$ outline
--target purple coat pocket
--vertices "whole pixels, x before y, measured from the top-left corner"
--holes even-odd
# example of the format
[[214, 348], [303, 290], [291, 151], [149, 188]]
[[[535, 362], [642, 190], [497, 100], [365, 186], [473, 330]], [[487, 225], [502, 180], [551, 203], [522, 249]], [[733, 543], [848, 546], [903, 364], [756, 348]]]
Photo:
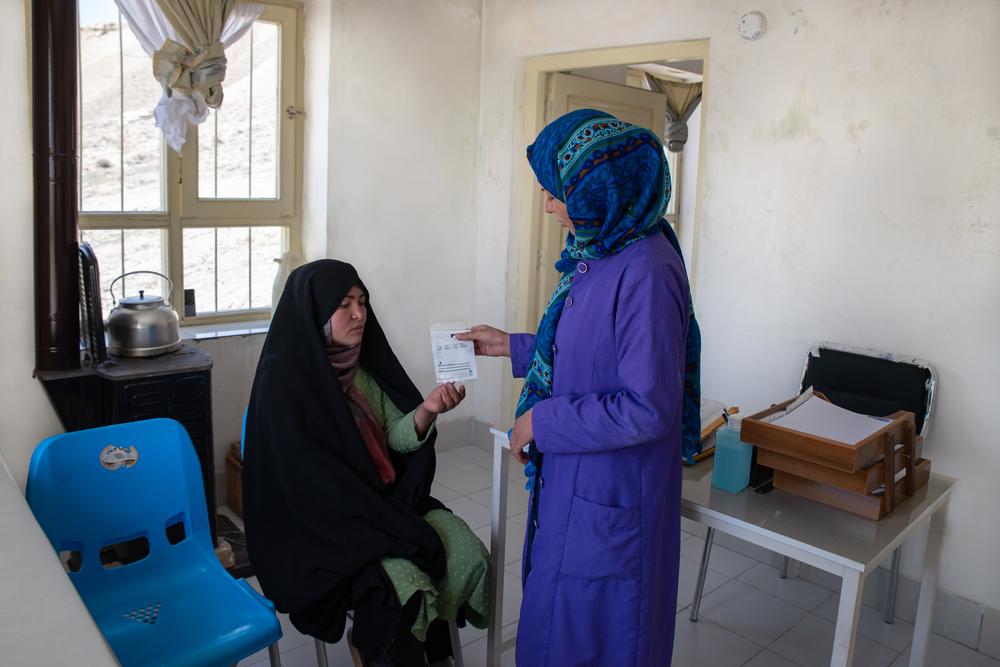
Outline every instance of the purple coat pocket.
[[638, 577], [641, 551], [640, 536], [640, 507], [615, 507], [598, 504], [574, 495], [572, 500], [565, 542], [565, 547], [560, 574], [593, 579], [612, 577]]

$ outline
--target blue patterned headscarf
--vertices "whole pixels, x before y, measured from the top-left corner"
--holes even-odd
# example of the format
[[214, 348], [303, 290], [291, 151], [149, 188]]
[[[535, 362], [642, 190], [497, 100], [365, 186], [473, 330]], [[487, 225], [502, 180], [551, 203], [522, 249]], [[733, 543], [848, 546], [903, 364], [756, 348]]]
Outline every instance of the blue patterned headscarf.
[[[671, 181], [662, 143], [650, 130], [629, 124], [600, 111], [583, 109], [565, 114], [545, 127], [527, 151], [527, 157], [539, 183], [553, 196], [567, 205], [567, 212], [575, 227], [575, 233], [570, 235], [555, 267], [561, 275], [539, 324], [524, 385], [516, 410], [518, 417], [552, 394], [553, 349], [556, 330], [579, 260], [603, 258], [620, 252], [632, 244], [655, 233], [663, 233], [680, 257], [681, 251], [675, 232], [663, 217], [671, 194]], [[700, 390], [700, 333], [691, 302], [687, 337], [682, 429], [682, 457], [689, 463], [701, 449]], [[535, 451], [526, 470], [530, 484], [540, 461]]]

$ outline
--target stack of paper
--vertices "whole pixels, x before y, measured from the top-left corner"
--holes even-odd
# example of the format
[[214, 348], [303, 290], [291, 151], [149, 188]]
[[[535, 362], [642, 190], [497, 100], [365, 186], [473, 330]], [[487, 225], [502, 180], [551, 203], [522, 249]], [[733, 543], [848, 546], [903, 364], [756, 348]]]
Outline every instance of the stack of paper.
[[786, 411], [771, 422], [772, 424], [811, 435], [835, 441], [854, 445], [875, 433], [892, 421], [888, 418], [873, 417], [853, 412], [837, 406], [814, 395], [810, 395], [806, 400], [797, 405], [790, 406]]

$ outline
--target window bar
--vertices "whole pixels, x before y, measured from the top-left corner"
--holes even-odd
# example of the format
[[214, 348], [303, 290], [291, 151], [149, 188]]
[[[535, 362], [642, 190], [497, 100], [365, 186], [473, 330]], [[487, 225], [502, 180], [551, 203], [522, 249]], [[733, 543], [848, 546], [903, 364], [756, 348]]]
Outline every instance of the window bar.
[[[120, 250], [120, 265], [122, 274], [127, 273], [125, 265], [125, 258], [124, 229], [119, 230]], [[127, 277], [123, 277], [121, 282], [122, 296], [124, 297], [126, 293], [126, 285]]]
[[253, 154], [253, 124], [254, 102], [253, 94], [254, 80], [254, 40], [255, 26], [252, 26], [250, 33], [250, 62], [249, 85], [249, 105], [250, 103], [248, 122], [249, 127], [248, 132], [248, 148], [249, 152], [248, 167], [248, 197], [253, 199], [253, 185], [252, 176]]
[[118, 15], [119, 41], [119, 104], [120, 140], [120, 161], [119, 165], [120, 181], [120, 211], [125, 212], [124, 199], [124, 96], [123, 36], [121, 13], [119, 9]]
[[217, 108], [212, 111], [213, 119], [213, 189], [212, 198], [218, 198], [218, 119], [219, 109]]
[[251, 225], [248, 229], [248, 309], [253, 311], [253, 294], [252, 290], [253, 280], [253, 228]]
[[214, 309], [217, 314], [219, 310], [218, 304], [219, 300], [218, 256], [218, 227], [213, 228], [214, 238], [214, 273], [215, 289], [214, 302], [215, 306]]

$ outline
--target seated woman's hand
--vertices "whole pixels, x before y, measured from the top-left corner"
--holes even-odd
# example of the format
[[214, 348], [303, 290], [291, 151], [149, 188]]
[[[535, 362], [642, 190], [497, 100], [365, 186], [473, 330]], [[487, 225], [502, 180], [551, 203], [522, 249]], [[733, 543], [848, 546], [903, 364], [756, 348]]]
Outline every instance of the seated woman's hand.
[[510, 335], [503, 331], [487, 325], [477, 325], [472, 327], [470, 332], [458, 333], [453, 336], [459, 341], [473, 341], [475, 354], [480, 356], [501, 357], [510, 357]]
[[458, 387], [453, 383], [446, 383], [440, 385], [427, 395], [422, 405], [428, 412], [434, 415], [442, 414], [455, 408], [466, 397], [466, 390], [464, 386]]
[[456, 387], [454, 383], [446, 383], [439, 386], [429, 393], [422, 404], [418, 407], [414, 416], [414, 424], [418, 438], [423, 439], [437, 415], [442, 414], [455, 408], [466, 397], [466, 390], [464, 386]]

